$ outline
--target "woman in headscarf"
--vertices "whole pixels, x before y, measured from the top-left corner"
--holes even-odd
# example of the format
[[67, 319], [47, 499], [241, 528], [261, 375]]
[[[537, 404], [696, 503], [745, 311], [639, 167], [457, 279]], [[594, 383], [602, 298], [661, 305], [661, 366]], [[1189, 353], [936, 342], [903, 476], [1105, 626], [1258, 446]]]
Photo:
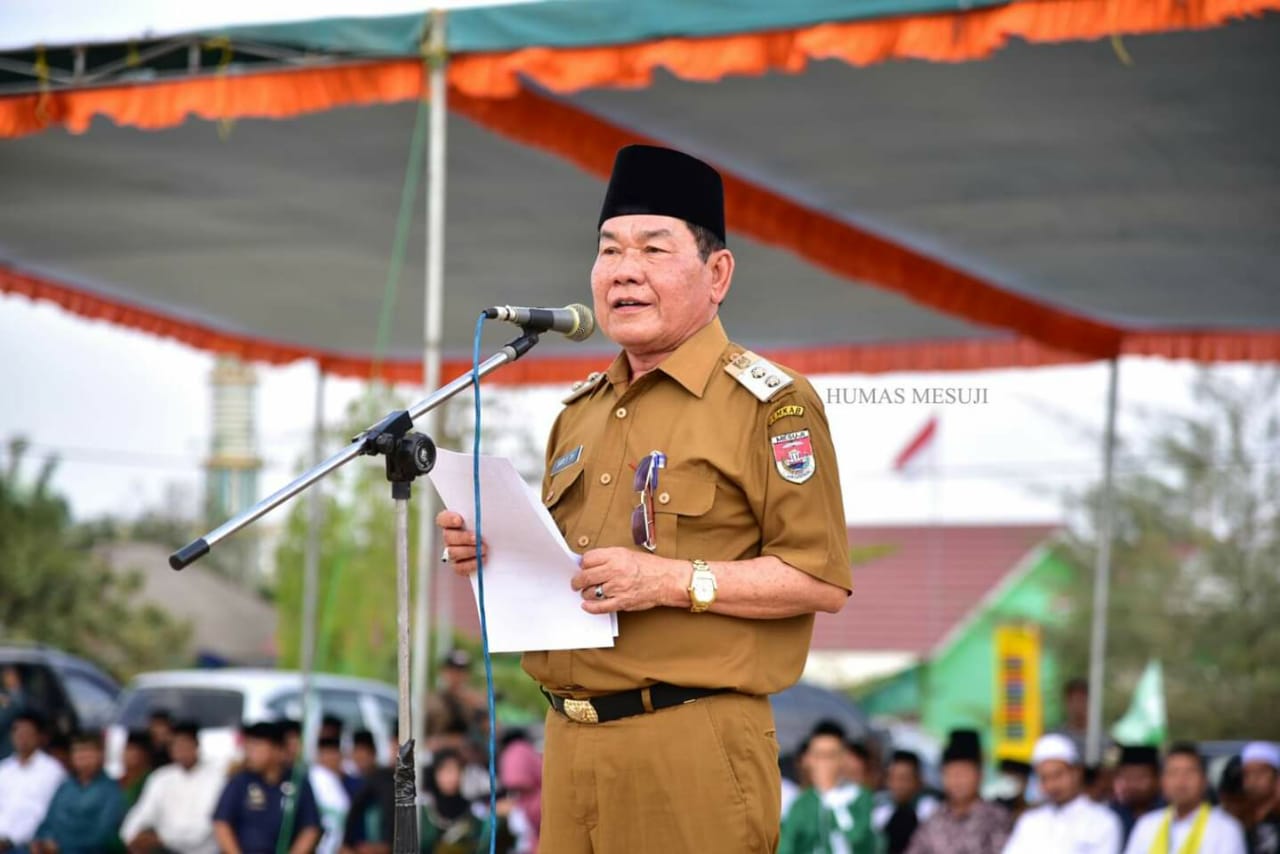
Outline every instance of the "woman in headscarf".
[[[537, 854], [541, 813], [542, 758], [526, 738], [519, 737], [511, 740], [501, 754], [499, 761], [499, 776], [501, 785], [507, 792], [505, 816], [508, 828], [515, 838], [514, 854]], [[499, 813], [504, 813], [504, 804], [499, 804]]]

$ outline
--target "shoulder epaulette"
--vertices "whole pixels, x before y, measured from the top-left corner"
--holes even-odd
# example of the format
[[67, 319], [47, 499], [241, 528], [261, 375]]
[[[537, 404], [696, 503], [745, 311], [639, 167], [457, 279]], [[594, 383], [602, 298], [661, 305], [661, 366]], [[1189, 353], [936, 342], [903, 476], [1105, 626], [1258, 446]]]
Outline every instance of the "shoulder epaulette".
[[755, 354], [747, 349], [732, 358], [724, 369], [762, 402], [768, 402], [779, 392], [793, 383], [793, 378], [766, 359]]
[[570, 394], [561, 400], [563, 404], [569, 404], [586, 395], [599, 386], [600, 382], [606, 378], [605, 372], [592, 372], [583, 380], [576, 381], [572, 386]]

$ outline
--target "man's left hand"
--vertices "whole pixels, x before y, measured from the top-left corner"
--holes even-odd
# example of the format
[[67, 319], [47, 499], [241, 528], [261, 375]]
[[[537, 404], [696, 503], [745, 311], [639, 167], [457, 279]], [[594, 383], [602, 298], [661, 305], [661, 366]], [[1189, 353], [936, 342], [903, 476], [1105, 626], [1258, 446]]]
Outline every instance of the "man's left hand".
[[[680, 566], [680, 562], [621, 547], [588, 550], [582, 555], [581, 570], [571, 579], [573, 589], [580, 592], [584, 599], [583, 610], [597, 614], [621, 611], [641, 611], [666, 604], [679, 582], [675, 577], [675, 567]], [[605, 594], [603, 599], [596, 598], [595, 591], [599, 585]]]

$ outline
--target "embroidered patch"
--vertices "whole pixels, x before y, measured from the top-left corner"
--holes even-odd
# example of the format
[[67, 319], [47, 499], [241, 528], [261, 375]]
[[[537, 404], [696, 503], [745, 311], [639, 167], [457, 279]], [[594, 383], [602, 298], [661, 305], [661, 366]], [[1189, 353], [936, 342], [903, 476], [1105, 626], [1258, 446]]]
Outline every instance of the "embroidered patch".
[[816, 472], [816, 461], [811, 444], [810, 433], [807, 429], [778, 435], [771, 438], [776, 469], [784, 479], [797, 484], [807, 481]]
[[578, 461], [584, 446], [580, 445], [572, 450], [562, 455], [554, 460], [551, 468], [550, 475], [553, 476]]
[[771, 426], [779, 420], [786, 417], [793, 416], [800, 417], [804, 415], [805, 409], [804, 405], [788, 405], [779, 408], [772, 413], [767, 422], [767, 426]]

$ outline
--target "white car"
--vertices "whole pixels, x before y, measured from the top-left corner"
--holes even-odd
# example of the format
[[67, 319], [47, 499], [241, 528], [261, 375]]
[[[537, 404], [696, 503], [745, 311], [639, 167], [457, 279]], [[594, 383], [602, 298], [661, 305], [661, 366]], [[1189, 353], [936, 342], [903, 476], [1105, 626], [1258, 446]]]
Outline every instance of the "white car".
[[[122, 694], [115, 718], [106, 731], [106, 765], [108, 773], [117, 777], [122, 769], [123, 751], [128, 731], [145, 730], [152, 711], [167, 711], [176, 722], [190, 720], [199, 724], [201, 760], [226, 766], [242, 758], [240, 728], [244, 723], [302, 718], [302, 677], [299, 671], [230, 668], [226, 669], [162, 671], [138, 675]], [[366, 729], [372, 733], [383, 763], [392, 763], [398, 706], [396, 690], [390, 685], [372, 680], [327, 674], [312, 674], [313, 698], [307, 724], [316, 728], [322, 716], [331, 715], [343, 720], [345, 742], [355, 730]]]

